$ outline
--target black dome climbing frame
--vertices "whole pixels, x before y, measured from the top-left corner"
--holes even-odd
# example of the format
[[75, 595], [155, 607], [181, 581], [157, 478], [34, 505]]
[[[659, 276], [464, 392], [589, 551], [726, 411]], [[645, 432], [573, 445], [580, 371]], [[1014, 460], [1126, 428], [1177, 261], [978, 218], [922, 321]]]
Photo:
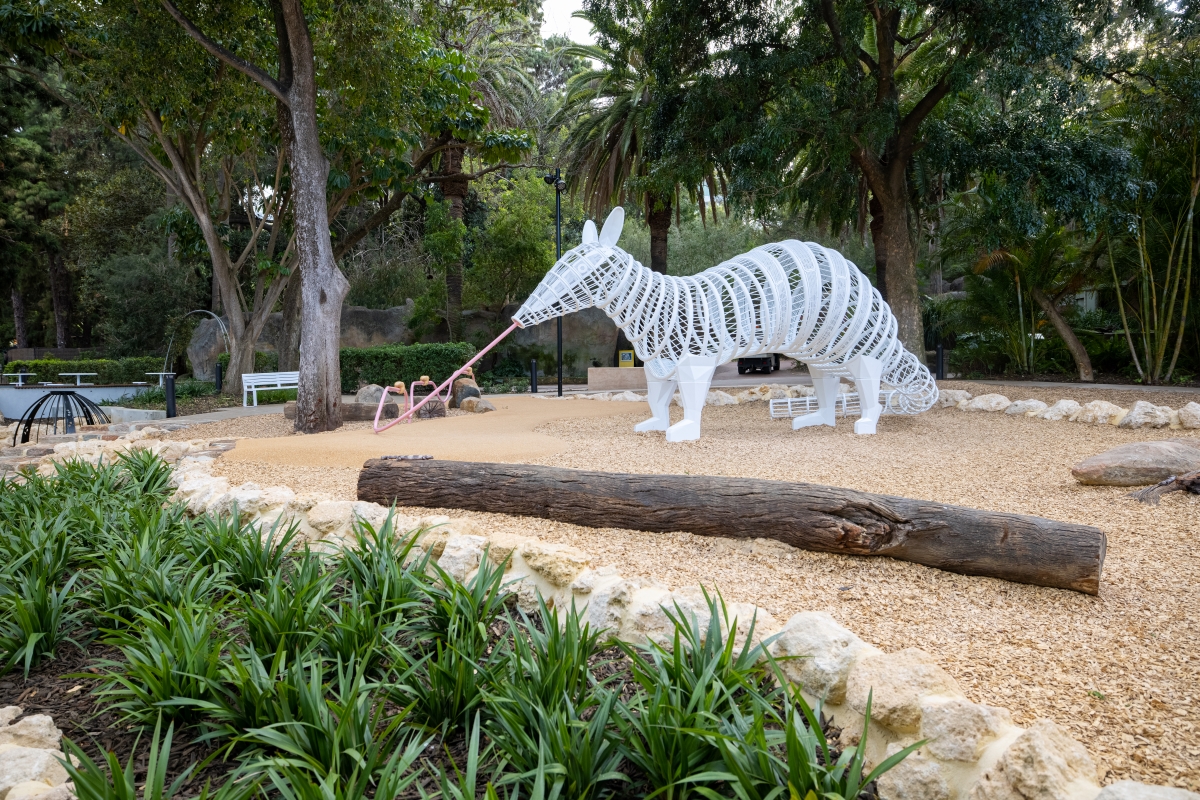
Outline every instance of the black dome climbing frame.
[[21, 417], [13, 437], [13, 447], [19, 443], [38, 442], [42, 436], [75, 433], [78, 425], [108, 424], [111, 420], [98, 405], [74, 391], [64, 390], [54, 390], [34, 401]]

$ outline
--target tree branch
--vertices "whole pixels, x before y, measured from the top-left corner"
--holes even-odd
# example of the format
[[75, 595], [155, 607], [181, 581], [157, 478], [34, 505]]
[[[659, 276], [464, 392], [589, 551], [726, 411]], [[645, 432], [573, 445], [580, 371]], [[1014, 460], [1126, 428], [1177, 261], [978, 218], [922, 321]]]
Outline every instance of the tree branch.
[[268, 91], [278, 100], [286, 105], [290, 105], [289, 97], [280, 84], [261, 68], [239, 58], [231, 52], [206, 36], [179, 10], [171, 0], [161, 0], [163, 7], [184, 29], [187, 33], [212, 55], [249, 77]]
[[382, 225], [400, 208], [404, 198], [410, 193], [406, 191], [394, 191], [388, 201], [358, 227], [339, 239], [334, 248], [334, 260], [339, 261], [360, 241], [370, 232]]

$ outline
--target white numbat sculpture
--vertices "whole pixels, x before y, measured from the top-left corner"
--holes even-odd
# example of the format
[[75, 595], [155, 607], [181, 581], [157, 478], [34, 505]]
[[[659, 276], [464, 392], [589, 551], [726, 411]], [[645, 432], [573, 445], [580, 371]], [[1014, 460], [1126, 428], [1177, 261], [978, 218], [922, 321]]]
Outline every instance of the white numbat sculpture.
[[[598, 236], [593, 222], [585, 223], [582, 244], [563, 255], [512, 319], [523, 328], [592, 306], [600, 307], [624, 331], [645, 367], [652, 417], [636, 426], [637, 431], [665, 430], [668, 442], [699, 439], [701, 415], [715, 368], [736, 358], [772, 353], [785, 354], [809, 365], [819, 410], [793, 419], [793, 428], [835, 424], [835, 402], [841, 377], [854, 380], [861, 403], [861, 418], [855, 422], [855, 433], [873, 434], [883, 409], [879, 400], [881, 385], [892, 389], [889, 412], [915, 414], [931, 408], [939, 393], [931, 374], [896, 338], [897, 323], [889, 308], [864, 275], [838, 253], [813, 243], [787, 241], [765, 245], [691, 277], [664, 276], [647, 268], [616, 246], [624, 221], [623, 209], [615, 208]], [[677, 387], [681, 397], [685, 419], [670, 426], [669, 407]]]

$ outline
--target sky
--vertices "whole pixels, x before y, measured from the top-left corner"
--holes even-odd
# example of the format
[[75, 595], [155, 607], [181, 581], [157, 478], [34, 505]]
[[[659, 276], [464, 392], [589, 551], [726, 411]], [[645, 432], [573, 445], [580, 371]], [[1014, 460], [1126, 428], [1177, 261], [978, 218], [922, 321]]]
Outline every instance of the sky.
[[586, 44], [593, 43], [595, 39], [591, 35], [590, 24], [583, 20], [573, 18], [571, 15], [582, 8], [582, 0], [544, 0], [542, 8], [543, 12], [542, 38], [557, 34], [564, 34], [577, 43]]

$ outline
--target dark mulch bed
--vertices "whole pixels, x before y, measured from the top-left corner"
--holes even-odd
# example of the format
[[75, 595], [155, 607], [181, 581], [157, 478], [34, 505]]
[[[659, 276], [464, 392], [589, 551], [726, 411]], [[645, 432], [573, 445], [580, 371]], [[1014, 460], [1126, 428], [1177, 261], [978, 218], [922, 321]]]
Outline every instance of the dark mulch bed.
[[[136, 764], [139, 781], [145, 776], [153, 729], [142, 733], [140, 727], [121, 724], [118, 712], [104, 710], [95, 701], [92, 682], [76, 674], [97, 671], [91, 664], [101, 659], [120, 659], [120, 651], [94, 641], [84, 652], [68, 644], [60, 647], [55, 659], [47, 660], [31, 671], [27, 681], [19, 667], [0, 677], [0, 707], [14, 705], [23, 707], [23, 716], [49, 714], [59, 729], [98, 763], [102, 763], [107, 752], [114, 752], [124, 766], [136, 747]], [[193, 743], [196, 733], [177, 730], [172, 745], [168, 767], [168, 785], [189, 766], [200, 763], [215, 753], [219, 746]], [[192, 776], [182, 790], [187, 796], [196, 795], [209, 779], [215, 788], [223, 783], [227, 774], [237, 765], [233, 762], [224, 762], [217, 758]]]

